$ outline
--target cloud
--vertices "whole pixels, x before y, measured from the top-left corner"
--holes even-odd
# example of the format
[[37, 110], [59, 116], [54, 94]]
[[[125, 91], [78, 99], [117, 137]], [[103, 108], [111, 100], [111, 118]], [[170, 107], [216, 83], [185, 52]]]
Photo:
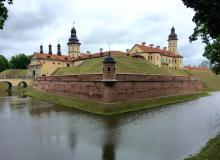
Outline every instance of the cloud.
[[45, 1], [31, 0], [14, 0], [14, 4], [9, 7], [9, 18], [6, 23], [3, 31], [0, 31], [0, 52], [8, 57], [18, 53], [24, 53], [31, 54], [38, 50], [40, 44], [43, 43], [45, 52], [47, 50], [48, 44], [51, 42], [53, 46], [53, 50], [55, 53], [57, 43], [60, 42], [62, 46], [62, 51], [65, 55], [67, 52], [67, 43], [74, 20], [76, 23], [77, 34], [82, 44], [81, 48], [83, 53], [89, 50], [92, 52], [97, 52], [101, 48], [108, 50], [109, 42], [111, 45], [111, 49], [125, 51], [126, 48], [130, 48], [136, 43], [140, 43], [144, 41], [148, 44], [153, 43], [156, 45], [167, 46], [167, 37], [170, 32], [171, 25], [175, 25], [179, 40], [178, 42], [179, 50], [187, 61], [186, 63], [198, 64], [202, 58], [203, 46], [200, 42], [193, 44], [189, 44], [188, 39], [189, 35], [193, 32], [194, 25], [191, 20], [194, 13], [183, 5], [182, 1], [170, 0], [165, 1], [161, 0], [154, 1], [148, 0], [94, 0], [90, 1], [86, 0], [49, 0]]

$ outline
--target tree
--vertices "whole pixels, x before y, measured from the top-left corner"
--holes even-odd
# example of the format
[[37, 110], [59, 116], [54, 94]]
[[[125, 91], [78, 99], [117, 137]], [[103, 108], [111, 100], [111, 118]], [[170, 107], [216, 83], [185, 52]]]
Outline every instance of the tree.
[[10, 60], [10, 68], [15, 69], [27, 69], [27, 65], [31, 64], [30, 63], [30, 58], [24, 54], [17, 54], [19, 55], [12, 56]]
[[9, 5], [13, 4], [13, 0], [0, 0], [0, 29], [3, 29], [3, 26], [8, 17], [8, 10], [6, 6], [4, 5], [9, 4]]
[[0, 55], [0, 72], [1, 72], [9, 68], [9, 63], [7, 59], [2, 55]]
[[205, 67], [209, 68], [210, 66], [210, 62], [206, 60], [204, 60], [204, 62], [203, 60], [199, 66], [200, 67]]
[[194, 32], [189, 38], [191, 42], [197, 40], [199, 36], [200, 37], [202, 38], [202, 42], [206, 44], [205, 51], [203, 55], [204, 56], [210, 60], [211, 66], [211, 67], [216, 74], [220, 74], [220, 22], [220, 1], [218, 0], [182, 0], [184, 4], [188, 7], [192, 8], [195, 12], [195, 14], [193, 18], [193, 22], [195, 22], [196, 26], [194, 29]]

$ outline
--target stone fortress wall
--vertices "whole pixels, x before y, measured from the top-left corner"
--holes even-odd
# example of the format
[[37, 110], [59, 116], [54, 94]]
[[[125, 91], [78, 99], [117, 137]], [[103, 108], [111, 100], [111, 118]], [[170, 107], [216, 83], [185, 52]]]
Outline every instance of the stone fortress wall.
[[53, 76], [49, 76], [37, 77], [35, 80], [36, 87], [38, 90], [50, 92], [59, 95], [69, 96], [87, 100], [95, 101], [105, 103], [114, 103], [124, 101], [143, 99], [166, 96], [187, 94], [192, 93], [199, 92], [203, 89], [203, 84], [201, 80], [197, 77], [193, 76], [178, 76], [156, 75], [127, 74], [117, 74], [115, 81], [107, 81], [103, 80], [103, 74], [82, 74], [78, 75], [71, 75]]

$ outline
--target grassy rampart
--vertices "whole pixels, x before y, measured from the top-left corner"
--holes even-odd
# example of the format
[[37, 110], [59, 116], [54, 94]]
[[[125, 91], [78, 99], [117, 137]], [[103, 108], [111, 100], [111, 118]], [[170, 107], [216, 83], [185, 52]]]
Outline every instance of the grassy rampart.
[[75, 108], [84, 111], [98, 114], [103, 115], [111, 115], [123, 113], [145, 109], [152, 108], [175, 103], [183, 102], [205, 96], [209, 95], [206, 93], [197, 93], [185, 95], [172, 96], [166, 97], [156, 98], [144, 100], [139, 100], [126, 102], [110, 104], [106, 104], [83, 100], [71, 97], [65, 96], [56, 95], [51, 93], [34, 90], [32, 87], [25, 92], [25, 95], [29, 96], [56, 104]]

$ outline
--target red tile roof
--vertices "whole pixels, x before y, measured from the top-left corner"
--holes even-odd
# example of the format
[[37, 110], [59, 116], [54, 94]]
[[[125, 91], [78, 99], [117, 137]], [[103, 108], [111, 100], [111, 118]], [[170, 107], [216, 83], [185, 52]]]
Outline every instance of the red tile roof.
[[[75, 61], [87, 59], [97, 58], [107, 56], [109, 53], [109, 51], [105, 51], [103, 52], [88, 54], [81, 53], [79, 57], [77, 58], [73, 58], [69, 56], [63, 55], [57, 56], [59, 55], [54, 54], [50, 55], [47, 53], [42, 53], [44, 54], [39, 53], [35, 53], [34, 52], [33, 57], [40, 59], [49, 59], [53, 60], [68, 61]], [[117, 51], [110, 51], [110, 54], [114, 56], [114, 55], [119, 56], [125, 56], [126, 54], [125, 52]]]
[[[106, 51], [97, 53], [86, 54], [82, 54], [81, 52], [80, 57], [76, 58], [74, 58], [74, 61], [87, 59], [96, 58], [107, 56], [109, 53], [109, 51]], [[110, 51], [110, 54], [114, 56], [114, 55], [119, 56], [124, 56], [127, 54], [125, 52], [119, 51]]]
[[173, 52], [166, 50], [161, 49], [148, 46], [137, 44], [135, 44], [145, 52], [150, 53], [160, 53], [162, 55], [166, 56], [180, 58], [184, 58], [182, 56]]
[[207, 67], [199, 67], [193, 66], [195, 67], [189, 66], [185, 66], [184, 69], [186, 70], [199, 71], [209, 71], [211, 70]]
[[34, 58], [43, 59], [59, 60], [62, 61], [72, 61], [73, 59], [71, 57], [63, 55], [59, 55], [61, 56], [54, 54], [51, 55], [47, 53], [40, 54], [42, 53], [34, 53], [33, 56]]

